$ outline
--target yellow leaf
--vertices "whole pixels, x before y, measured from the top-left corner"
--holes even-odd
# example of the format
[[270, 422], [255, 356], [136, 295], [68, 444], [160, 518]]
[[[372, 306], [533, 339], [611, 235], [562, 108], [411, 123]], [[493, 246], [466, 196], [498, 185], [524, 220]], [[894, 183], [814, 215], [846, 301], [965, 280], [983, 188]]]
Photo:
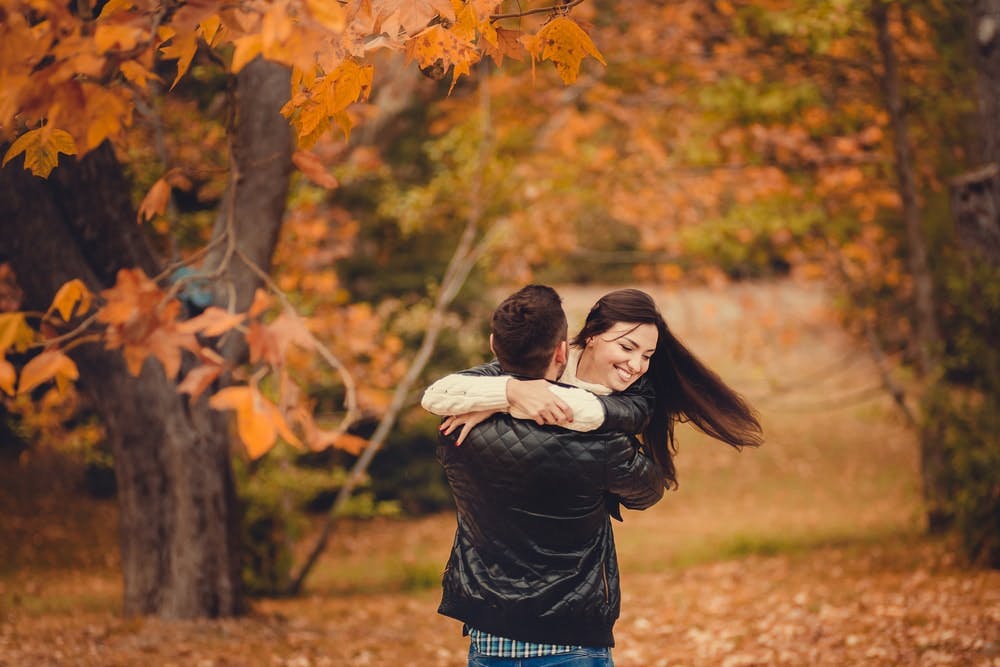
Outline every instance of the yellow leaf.
[[232, 58], [231, 70], [234, 74], [239, 72], [242, 68], [260, 54], [262, 49], [262, 40], [260, 34], [253, 34], [236, 39], [234, 43], [235, 46]]
[[128, 51], [134, 48], [144, 36], [142, 31], [135, 26], [124, 24], [111, 24], [99, 22], [95, 30], [93, 36], [94, 43], [100, 53], [104, 53], [113, 49]]
[[146, 88], [149, 80], [161, 81], [155, 73], [151, 72], [139, 63], [133, 60], [129, 60], [121, 63], [120, 70], [127, 81], [132, 83], [141, 88]]
[[17, 394], [25, 394], [45, 382], [54, 379], [60, 392], [64, 391], [69, 382], [78, 379], [78, 371], [74, 362], [60, 350], [48, 350], [36, 356], [27, 363], [22, 371]]
[[289, 429], [278, 408], [255, 389], [246, 386], [225, 388], [211, 397], [208, 404], [215, 409], [231, 409], [237, 412], [237, 431], [251, 458], [259, 458], [273, 447], [279, 433], [288, 443], [301, 447], [301, 442]]
[[0, 166], [4, 166], [13, 158], [22, 153], [26, 154], [24, 168], [39, 177], [46, 178], [57, 165], [58, 161], [58, 152], [70, 155], [77, 154], [76, 145], [72, 135], [62, 130], [43, 127], [25, 133], [12, 144], [6, 154]]
[[471, 41], [475, 39], [477, 26], [477, 18], [475, 9], [471, 4], [466, 6], [457, 12], [456, 22], [452, 25], [451, 30], [461, 40]]
[[15, 393], [16, 370], [13, 365], [5, 359], [0, 358], [0, 390], [12, 397]]
[[326, 0], [306, 0], [306, 6], [310, 14], [321, 24], [333, 33], [336, 34], [343, 32], [346, 25], [346, 12], [344, 8], [337, 3]]
[[153, 185], [143, 199], [138, 209], [137, 216], [137, 221], [140, 223], [145, 220], [149, 220], [158, 215], [163, 215], [166, 211], [170, 196], [171, 190], [171, 186], [164, 178], [160, 178]]
[[220, 29], [222, 25], [220, 17], [213, 14], [202, 21], [199, 25], [203, 37], [205, 41], [209, 46], [213, 46], [213, 41], [218, 37]]
[[606, 66], [605, 60], [585, 31], [573, 19], [563, 16], [554, 19], [547, 24], [533, 37], [522, 37], [533, 60], [551, 60], [565, 84], [570, 84], [576, 80], [582, 60], [589, 54]]
[[103, 7], [99, 16], [99, 19], [104, 19], [121, 10], [130, 9], [135, 5], [129, 0], [110, 0]]
[[87, 129], [85, 150], [89, 151], [100, 145], [106, 138], [115, 136], [122, 133], [123, 127], [131, 124], [131, 105], [120, 96], [128, 93], [122, 88], [111, 90], [91, 84], [85, 84], [85, 93], [87, 98], [86, 111], [90, 121]]
[[359, 100], [367, 99], [370, 92], [373, 78], [373, 65], [360, 66], [357, 62], [349, 59], [340, 64], [325, 81], [327, 87], [322, 96], [326, 103], [326, 111], [331, 117], [338, 112], [346, 110], [349, 105]]
[[173, 36], [169, 45], [160, 47], [160, 49], [165, 59], [177, 59], [177, 74], [169, 89], [171, 89], [176, 86], [181, 77], [186, 73], [197, 51], [197, 35], [194, 31], [185, 34], [175, 35]]
[[82, 314], [89, 310], [93, 297], [83, 282], [79, 279], [73, 279], [61, 286], [57, 292], [46, 315], [50, 314], [54, 310], [58, 311], [64, 321], [68, 322], [72, 316], [75, 308], [79, 303], [79, 313]]
[[34, 341], [34, 331], [27, 325], [24, 314], [19, 312], [0, 313], [0, 355], [13, 346], [16, 351], [24, 351]]
[[339, 112], [333, 115], [333, 120], [344, 133], [345, 136], [345, 140], [349, 140], [352, 127], [353, 127], [353, 121], [351, 120], [350, 115], [345, 112]]
[[479, 61], [480, 55], [468, 40], [461, 39], [457, 34], [439, 25], [435, 25], [423, 31], [417, 36], [407, 41], [406, 46], [407, 59], [417, 61], [421, 69], [440, 74], [431, 78], [442, 78], [447, 72], [449, 68], [453, 68], [453, 79], [450, 93], [461, 74], [470, 74], [472, 64]]

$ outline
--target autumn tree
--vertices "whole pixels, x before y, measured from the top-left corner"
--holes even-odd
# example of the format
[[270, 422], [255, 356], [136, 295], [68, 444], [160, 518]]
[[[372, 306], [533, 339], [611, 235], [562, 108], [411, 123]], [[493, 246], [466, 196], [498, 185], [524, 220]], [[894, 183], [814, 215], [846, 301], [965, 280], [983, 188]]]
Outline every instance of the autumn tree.
[[[310, 333], [287, 301], [279, 318], [271, 320], [262, 286], [281, 296], [268, 274], [282, 222], [293, 167], [327, 188], [335, 184], [310, 147], [329, 132], [349, 133], [356, 120], [351, 105], [369, 99], [377, 79], [376, 58], [383, 49], [399, 49], [430, 78], [449, 78], [451, 88], [486, 54], [496, 60], [523, 53], [534, 61], [551, 60], [566, 83], [574, 79], [584, 56], [602, 57], [568, 12], [579, 2], [505, 10], [500, 2], [432, 0], [327, 3], [310, 1], [184, 4], [149, 1], [70, 5], [6, 0], [0, 6], [0, 75], [5, 95], [0, 111], [4, 159], [0, 178], [1, 256], [13, 267], [24, 296], [22, 311], [0, 315], [1, 386], [8, 394], [28, 392], [52, 380], [61, 385], [78, 377], [105, 422], [119, 480], [125, 613], [183, 617], [231, 615], [244, 609], [238, 571], [237, 515], [229, 457], [228, 409], [236, 412], [236, 431], [252, 455], [260, 455], [279, 438], [319, 446], [337, 445], [354, 412], [354, 394], [349, 392], [342, 427], [330, 433], [316, 426], [288, 383], [283, 354], [296, 347], [317, 353], [342, 372], [343, 364]], [[231, 79], [228, 179], [211, 237], [206, 246], [172, 263], [160, 257], [137, 222], [161, 214], [170, 206], [171, 190], [184, 190], [187, 176], [167, 166], [136, 208], [123, 156], [137, 110], [147, 109], [163, 86], [177, 87], [195, 63], [217, 68]], [[273, 374], [278, 397], [273, 403], [261, 381]], [[522, 34], [526, 16], [539, 18]], [[242, 370], [249, 355], [252, 375]]]

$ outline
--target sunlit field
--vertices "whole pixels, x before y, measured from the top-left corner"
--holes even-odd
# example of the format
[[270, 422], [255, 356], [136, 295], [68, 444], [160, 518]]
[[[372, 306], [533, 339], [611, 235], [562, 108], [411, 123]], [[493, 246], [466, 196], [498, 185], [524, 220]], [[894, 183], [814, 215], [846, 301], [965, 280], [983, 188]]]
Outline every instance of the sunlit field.
[[[677, 291], [650, 287], [672, 328], [692, 349], [760, 409], [767, 442], [761, 449], [738, 452], [683, 427], [678, 430], [680, 487], [648, 512], [629, 512], [615, 528], [623, 575], [624, 600], [614, 657], [619, 667], [663, 665], [999, 665], [1000, 657], [1000, 573], [962, 569], [946, 541], [923, 538], [916, 442], [880, 385], [880, 374], [864, 348], [854, 345], [835, 323], [828, 301], [817, 288], [788, 283]], [[438, 580], [451, 543], [454, 518], [448, 513], [412, 520], [383, 519], [341, 524], [301, 598], [257, 601], [249, 618], [216, 622], [180, 623], [120, 618], [113, 504], [88, 501], [64, 508], [44, 499], [20, 506], [4, 494], [4, 525], [19, 543], [3, 545], [6, 563], [0, 583], [0, 665], [462, 665], [466, 648], [458, 623], [436, 615]], [[604, 287], [563, 288], [572, 330]], [[20, 513], [28, 511], [57, 517], [42, 523]]]

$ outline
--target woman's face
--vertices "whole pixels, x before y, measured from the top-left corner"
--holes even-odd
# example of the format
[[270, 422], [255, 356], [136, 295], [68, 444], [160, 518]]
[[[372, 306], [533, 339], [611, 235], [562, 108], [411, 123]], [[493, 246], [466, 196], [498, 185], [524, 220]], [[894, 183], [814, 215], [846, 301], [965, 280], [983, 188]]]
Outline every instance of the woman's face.
[[596, 335], [589, 339], [578, 364], [577, 375], [581, 380], [604, 385], [615, 391], [621, 391], [627, 388], [636, 380], [647, 371], [658, 340], [658, 329], [653, 323], [617, 323], [603, 333]]

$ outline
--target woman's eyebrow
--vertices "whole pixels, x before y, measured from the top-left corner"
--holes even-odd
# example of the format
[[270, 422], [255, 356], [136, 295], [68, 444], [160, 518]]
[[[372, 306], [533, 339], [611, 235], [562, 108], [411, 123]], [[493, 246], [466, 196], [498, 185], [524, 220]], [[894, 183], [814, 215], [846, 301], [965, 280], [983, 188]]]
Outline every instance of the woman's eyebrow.
[[[634, 347], [639, 348], [640, 346], [636, 341], [626, 335], [622, 337]], [[645, 351], [651, 354], [655, 352], [655, 346], [654, 348], [650, 348]]]

